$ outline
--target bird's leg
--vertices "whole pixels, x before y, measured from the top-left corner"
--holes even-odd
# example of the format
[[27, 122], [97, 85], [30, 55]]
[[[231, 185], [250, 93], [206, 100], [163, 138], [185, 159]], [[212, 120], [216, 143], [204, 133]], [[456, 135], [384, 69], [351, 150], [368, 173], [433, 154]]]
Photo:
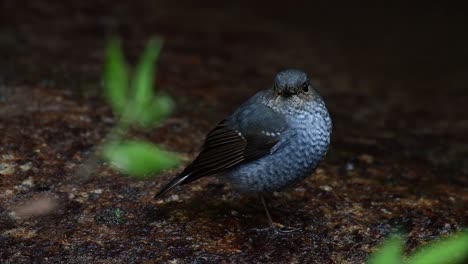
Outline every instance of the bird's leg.
[[278, 230], [271, 217], [267, 204], [263, 195], [264, 194], [259, 194], [259, 197], [262, 202], [264, 209], [268, 219], [269, 225], [269, 227], [267, 228], [253, 228], [252, 230], [257, 232], [274, 231], [274, 233], [277, 233]]
[[275, 229], [277, 227], [274, 224], [269, 211], [267, 204], [263, 195], [261, 194], [259, 195], [261, 200], [267, 216], [269, 223], [269, 224], [271, 228]]
[[[301, 230], [297, 228], [286, 227], [280, 224], [275, 225], [275, 224], [272, 219], [269, 211], [268, 206], [263, 195], [261, 194], [259, 194], [259, 196], [261, 200], [267, 216], [269, 223], [270, 227], [269, 228], [261, 229], [257, 229], [255, 228], [252, 230], [257, 231], [264, 231], [273, 230], [275, 234], [287, 233], [299, 231]], [[281, 228], [279, 229], [278, 230], [278, 225]]]

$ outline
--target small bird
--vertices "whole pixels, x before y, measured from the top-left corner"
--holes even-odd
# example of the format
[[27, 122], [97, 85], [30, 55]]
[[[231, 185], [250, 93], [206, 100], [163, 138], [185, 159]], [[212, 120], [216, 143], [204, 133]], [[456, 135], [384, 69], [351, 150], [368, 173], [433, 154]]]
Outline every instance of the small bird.
[[314, 88], [313, 84], [307, 74], [302, 71], [294, 69], [289, 69], [278, 72], [271, 88], [259, 92], [242, 105], [207, 134], [200, 153], [182, 172], [157, 193], [155, 197], [158, 198], [177, 186], [189, 183], [202, 177], [216, 174], [230, 182], [235, 189], [241, 192], [247, 192], [259, 194], [267, 215], [270, 225], [274, 226], [264, 198], [263, 194], [280, 190], [295, 184], [311, 175], [328, 150], [332, 129], [332, 122], [324, 101]]

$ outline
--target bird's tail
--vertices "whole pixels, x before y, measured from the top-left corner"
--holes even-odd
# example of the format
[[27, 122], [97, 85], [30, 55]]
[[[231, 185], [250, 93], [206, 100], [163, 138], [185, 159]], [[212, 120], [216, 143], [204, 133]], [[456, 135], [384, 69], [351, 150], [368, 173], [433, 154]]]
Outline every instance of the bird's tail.
[[177, 186], [183, 183], [191, 174], [188, 174], [178, 177], [175, 178], [162, 188], [154, 197], [156, 199], [160, 198], [161, 197], [168, 192]]

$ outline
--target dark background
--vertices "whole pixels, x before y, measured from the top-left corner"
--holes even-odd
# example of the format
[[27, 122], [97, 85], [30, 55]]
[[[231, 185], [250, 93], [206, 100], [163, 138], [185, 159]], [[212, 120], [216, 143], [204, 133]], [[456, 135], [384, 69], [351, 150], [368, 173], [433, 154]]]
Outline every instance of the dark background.
[[[408, 233], [408, 252], [427, 241], [467, 226], [468, 150], [468, 73], [468, 37], [466, 33], [467, 18], [462, 7], [431, 5], [390, 4], [385, 7], [303, 1], [273, 2], [243, 1], [224, 6], [214, 1], [197, 8], [189, 1], [32, 1], [24, 2], [4, 0], [0, 4], [0, 149], [1, 153], [0, 204], [0, 263], [28, 263], [33, 260], [69, 262], [165, 262], [176, 259], [184, 263], [255, 262], [360, 263], [393, 230], [400, 228]], [[157, 87], [172, 95], [178, 104], [176, 114], [157, 129], [148, 131], [134, 130], [132, 134], [161, 144], [186, 156], [188, 161], [196, 154], [205, 134], [211, 127], [255, 92], [269, 86], [276, 72], [287, 67], [302, 68], [315, 79], [332, 115], [334, 126], [331, 150], [315, 175], [291, 189], [270, 198], [274, 220], [302, 231], [282, 235], [251, 230], [267, 225], [260, 203], [255, 198], [232, 193], [228, 186], [212, 178], [179, 189], [166, 200], [153, 200], [153, 195], [177, 170], [144, 182], [124, 178], [105, 166], [99, 167], [97, 175], [85, 180], [76, 179], [74, 172], [114, 123], [110, 109], [102, 99], [101, 77], [105, 44], [111, 35], [121, 36], [130, 62], [135, 63], [149, 38], [156, 36], [164, 38], [164, 46], [158, 66]], [[12, 220], [7, 214], [16, 204], [42, 194], [52, 195], [60, 200], [59, 209], [50, 215], [23, 220]], [[123, 219], [115, 218], [115, 209], [123, 211]]]

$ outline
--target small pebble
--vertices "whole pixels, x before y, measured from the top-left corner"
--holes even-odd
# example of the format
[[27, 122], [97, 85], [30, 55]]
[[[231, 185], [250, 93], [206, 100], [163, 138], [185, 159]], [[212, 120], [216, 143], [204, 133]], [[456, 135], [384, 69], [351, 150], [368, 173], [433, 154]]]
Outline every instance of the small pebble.
[[347, 162], [345, 166], [345, 170], [347, 171], [351, 171], [355, 169], [355, 167], [353, 163], [349, 162]]
[[15, 166], [14, 168], [13, 164], [5, 163], [0, 163], [0, 174], [3, 175], [10, 175], [14, 173], [15, 171]]
[[101, 189], [95, 189], [97, 190], [93, 190], [92, 193], [97, 194], [102, 194], [103, 192], [103, 190]]
[[323, 185], [325, 186], [320, 186], [320, 190], [321, 189], [328, 192], [332, 191], [332, 187], [331, 187], [327, 185]]
[[10, 154], [5, 154], [1, 156], [1, 159], [4, 160], [14, 160], [16, 159], [14, 155]]
[[384, 208], [382, 208], [381, 211], [386, 214], [391, 214], [391, 212]]
[[26, 163], [20, 166], [19, 167], [21, 171], [25, 172], [29, 171], [32, 167], [32, 162], [26, 162]]
[[167, 201], [171, 202], [172, 201], [178, 201], [180, 200], [179, 195], [175, 194], [171, 195], [170, 197], [168, 197]]
[[32, 177], [30, 177], [28, 178], [21, 183], [21, 185], [25, 186], [26, 187], [33, 187], [34, 185], [34, 181]]
[[363, 154], [359, 156], [358, 159], [363, 162], [367, 164], [372, 164], [374, 161], [374, 157], [370, 155], [367, 154]]

